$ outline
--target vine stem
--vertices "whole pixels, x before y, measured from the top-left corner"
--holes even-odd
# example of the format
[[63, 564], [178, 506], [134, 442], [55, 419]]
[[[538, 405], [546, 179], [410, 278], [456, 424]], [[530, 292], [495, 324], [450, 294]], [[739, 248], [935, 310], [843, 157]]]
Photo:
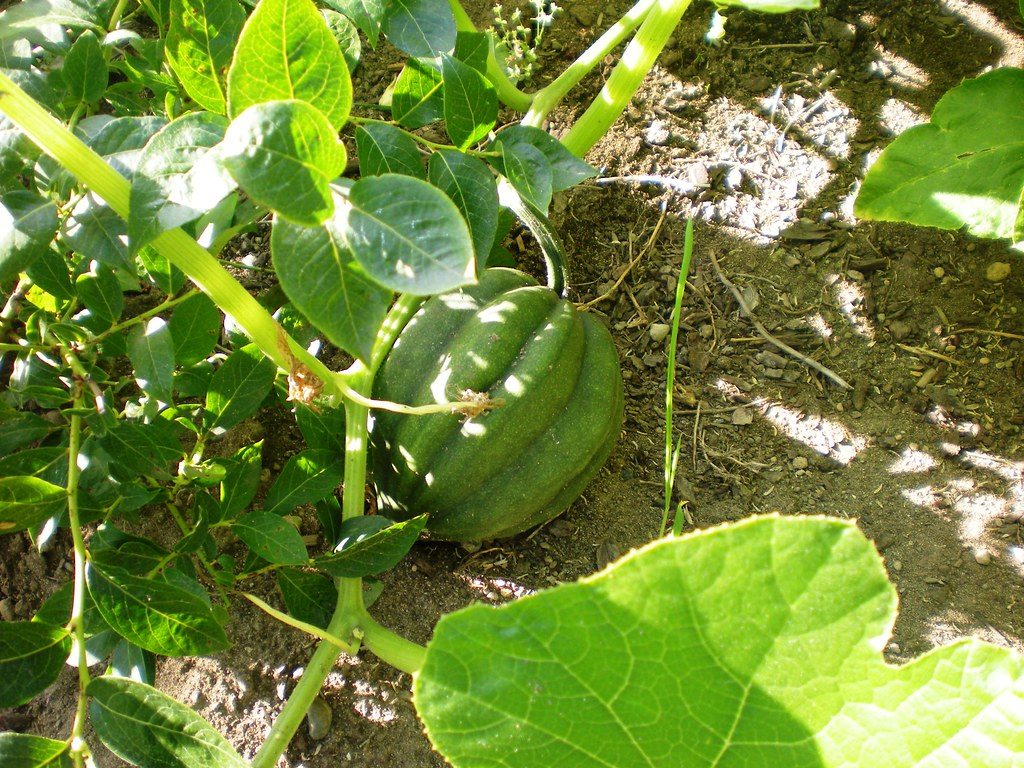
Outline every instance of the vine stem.
[[571, 64], [554, 80], [535, 94], [529, 109], [521, 122], [524, 125], [541, 128], [550, 113], [561, 101], [570, 90], [574, 87], [612, 51], [627, 38], [645, 18], [656, 0], [638, 0], [638, 2], [596, 40]]
[[[174, 229], [163, 233], [152, 242], [153, 247], [173, 264], [179, 268], [225, 312], [230, 314], [262, 351], [282, 369], [290, 374], [303, 365], [328, 387], [338, 387], [331, 371], [287, 334], [266, 310], [204, 249], [182, 230]], [[5, 75], [0, 71], [0, 109], [42, 149], [100, 197], [120, 216], [127, 220], [129, 213], [130, 183]], [[346, 394], [336, 389], [331, 394]]]
[[89, 752], [84, 736], [84, 730], [87, 717], [87, 701], [86, 690], [90, 681], [84, 621], [86, 548], [81, 528], [78, 501], [78, 484], [80, 472], [78, 462], [81, 443], [82, 419], [80, 414], [84, 404], [81, 390], [85, 382], [77, 381], [73, 398], [74, 408], [70, 421], [68, 455], [67, 488], [69, 526], [73, 542], [74, 580], [72, 607], [69, 623], [74, 633], [78, 654], [77, 662], [79, 682], [77, 706], [69, 740], [73, 760], [77, 768], [83, 768]]
[[648, 11], [633, 40], [629, 43], [601, 91], [585, 112], [562, 139], [562, 143], [574, 154], [581, 157], [603, 136], [625, 108], [660, 54], [692, 0], [655, 0]]

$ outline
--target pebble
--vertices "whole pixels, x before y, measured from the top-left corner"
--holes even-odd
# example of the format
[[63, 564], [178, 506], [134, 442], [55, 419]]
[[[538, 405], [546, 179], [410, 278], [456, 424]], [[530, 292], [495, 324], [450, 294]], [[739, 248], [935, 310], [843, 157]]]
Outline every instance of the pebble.
[[731, 417], [731, 422], [733, 425], [742, 426], [752, 424], [754, 417], [753, 409], [746, 407], [740, 407], [733, 411]]
[[808, 459], [802, 456], [794, 457], [791, 462], [791, 466], [796, 470], [802, 470], [807, 468], [809, 464]]
[[11, 599], [9, 598], [3, 598], [0, 602], [0, 619], [6, 622], [10, 622], [15, 620], [15, 616]]
[[987, 280], [991, 282], [999, 282], [1006, 279], [1011, 274], [1011, 265], [1006, 262], [994, 261], [987, 266], [985, 275]]
[[975, 561], [980, 565], [984, 566], [989, 564], [992, 559], [991, 553], [987, 549], [979, 548], [980, 549], [975, 549], [973, 553]]
[[664, 145], [668, 143], [671, 137], [671, 133], [667, 125], [662, 120], [655, 120], [649, 126], [645, 134], [645, 140], [649, 145], [656, 146]]
[[652, 340], [656, 342], [661, 342], [667, 337], [671, 329], [670, 325], [662, 323], [652, 323], [649, 329], [649, 335]]
[[326, 737], [329, 733], [333, 718], [333, 711], [324, 699], [318, 696], [312, 702], [306, 716], [308, 728], [309, 738], [314, 741], [319, 741]]

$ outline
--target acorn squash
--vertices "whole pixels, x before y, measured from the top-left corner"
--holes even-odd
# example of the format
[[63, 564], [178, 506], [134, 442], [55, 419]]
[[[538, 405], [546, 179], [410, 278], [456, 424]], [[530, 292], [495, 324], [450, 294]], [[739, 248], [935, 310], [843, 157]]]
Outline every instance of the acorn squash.
[[486, 269], [477, 284], [427, 300], [400, 335], [375, 378], [374, 397], [409, 404], [443, 403], [483, 395], [502, 404], [471, 418], [448, 414], [413, 416], [375, 410], [370, 435], [373, 475], [383, 513], [400, 520], [429, 512], [427, 527], [437, 539], [468, 541], [510, 536], [556, 517], [577, 498], [608, 457], [621, 429], [623, 406], [623, 385], [617, 355], [609, 332], [601, 323], [520, 271], [501, 268]]

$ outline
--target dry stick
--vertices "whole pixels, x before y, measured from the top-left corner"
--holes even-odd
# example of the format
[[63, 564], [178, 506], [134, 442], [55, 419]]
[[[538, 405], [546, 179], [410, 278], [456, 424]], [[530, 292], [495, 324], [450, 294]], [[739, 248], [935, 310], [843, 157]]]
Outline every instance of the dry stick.
[[761, 336], [782, 351], [788, 354], [804, 364], [814, 369], [831, 380], [843, 389], [852, 389], [851, 385], [838, 375], [825, 366], [813, 359], [801, 353], [783, 342], [770, 333], [755, 317], [746, 302], [741, 293], [722, 272], [713, 249], [709, 253], [710, 260], [718, 278], [730, 291], [738, 303], [741, 309]]
[[662, 202], [659, 219], [652, 233], [647, 242], [641, 250], [627, 265], [611, 288], [604, 294], [581, 305], [580, 308], [585, 310], [613, 297], [619, 287], [642, 257], [648, 254], [657, 238], [666, 218], [667, 206]]
[[961, 365], [961, 362], [949, 356], [921, 347], [916, 347], [898, 343], [896, 347], [913, 354], [935, 358], [953, 365]]
[[1000, 337], [1019, 340], [1024, 340], [1024, 335], [1001, 331], [978, 328], [965, 328], [961, 329], [956, 329], [954, 333], [974, 333], [986, 335], [990, 335]]

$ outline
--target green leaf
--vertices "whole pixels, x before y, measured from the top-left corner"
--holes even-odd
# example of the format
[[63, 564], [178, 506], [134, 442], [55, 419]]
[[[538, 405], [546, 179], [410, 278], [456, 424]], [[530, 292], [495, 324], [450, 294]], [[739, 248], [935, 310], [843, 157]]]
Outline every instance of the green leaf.
[[354, 71], [358, 65], [361, 57], [361, 45], [358, 28], [347, 16], [329, 9], [323, 9], [321, 12], [345, 59], [348, 68], [350, 72]]
[[92, 260], [89, 271], [78, 276], [75, 283], [75, 289], [81, 301], [89, 311], [96, 324], [89, 326], [95, 331], [104, 330], [110, 327], [119, 319], [124, 307], [124, 298], [120, 282], [111, 268]]
[[0, 534], [9, 533], [33, 527], [62, 512], [66, 504], [66, 489], [34, 477], [22, 476], [0, 477]]
[[110, 657], [110, 672], [113, 676], [126, 678], [141, 683], [152, 685], [155, 679], [155, 658], [153, 654], [132, 644], [125, 640], [120, 640], [114, 649]]
[[353, 21], [366, 36], [372, 47], [376, 47], [382, 23], [385, 13], [385, 0], [324, 0], [323, 5], [346, 16]]
[[99, 677], [88, 684], [87, 693], [90, 697], [90, 720], [102, 742], [117, 756], [134, 765], [164, 768], [246, 768], [248, 764], [235, 751], [228, 741], [204, 719], [187, 707], [152, 687], [125, 678]]
[[271, 235], [271, 249], [274, 268], [283, 289], [291, 302], [334, 344], [355, 356], [368, 360], [377, 331], [386, 315], [392, 299], [392, 292], [371, 278], [349, 250], [343, 236], [345, 204], [339, 200], [336, 204], [334, 216], [318, 228], [293, 225], [284, 219], [275, 220]]
[[443, 80], [441, 74], [428, 62], [413, 58], [406, 63], [395, 83], [391, 99], [392, 117], [407, 128], [414, 129], [444, 118]]
[[298, 403], [296, 407], [296, 420], [303, 437], [309, 448], [327, 450], [340, 454], [344, 453], [345, 414], [343, 407], [330, 407], [322, 406], [315, 409]]
[[251, 503], [259, 488], [262, 468], [262, 456], [263, 440], [253, 444], [244, 446], [236, 452], [232, 458], [220, 487], [220, 519], [232, 519], [243, 512]]
[[224, 431], [252, 415], [269, 393], [276, 375], [276, 367], [253, 343], [233, 352], [213, 375], [206, 400], [208, 423], [206, 428], [210, 431]]
[[72, 640], [67, 629], [46, 625], [40, 622], [6, 622], [0, 622], [0, 707], [14, 707], [26, 703], [56, 680], [71, 650]]
[[254, 554], [270, 563], [280, 565], [304, 565], [309, 559], [302, 537], [292, 524], [279, 515], [263, 510], [258, 510], [242, 517], [232, 526], [232, 530], [250, 549]]
[[71, 768], [72, 764], [69, 754], [69, 744], [64, 741], [57, 741], [37, 736], [10, 732], [0, 733], [0, 764], [7, 768]]
[[152, 423], [146, 424], [125, 420], [121, 420], [100, 439], [100, 444], [113, 460], [111, 471], [118, 478], [127, 481], [138, 480], [139, 476], [150, 476], [166, 480], [171, 477], [167, 469], [169, 464], [178, 462], [183, 457], [183, 450], [172, 425], [163, 419], [155, 419]]
[[152, 282], [167, 295], [171, 296], [178, 292], [185, 284], [187, 279], [183, 273], [153, 248], [147, 246], [141, 248], [138, 254], [138, 259], [142, 264]]
[[557, 765], [678, 768], [709, 765], [813, 767], [1010, 766], [1024, 753], [1023, 660], [1011, 651], [971, 640], [938, 649], [902, 667], [889, 667], [880, 654], [895, 618], [896, 596], [875, 549], [852, 522], [820, 518], [768, 517], [654, 542], [594, 577], [495, 608], [476, 605], [441, 619], [414, 684], [415, 704], [433, 744], [456, 767], [493, 764], [494, 755], [515, 754], [517, 768]]
[[264, 510], [279, 515], [289, 514], [298, 505], [315, 501], [328, 496], [341, 482], [343, 474], [344, 456], [331, 451], [307, 449], [289, 458], [281, 472], [269, 490], [264, 501]]
[[140, 388], [153, 399], [168, 404], [172, 403], [173, 373], [175, 363], [174, 344], [168, 323], [160, 317], [153, 317], [144, 326], [134, 326], [128, 336], [128, 356], [133, 366], [136, 380]]
[[378, 177], [362, 178], [352, 186], [349, 197], [352, 208], [348, 215], [345, 237], [354, 256], [372, 278], [393, 290], [420, 295], [441, 293], [475, 281], [475, 266], [472, 243], [467, 224], [453, 203], [438, 189], [423, 181], [402, 175], [386, 174]]
[[783, 13], [800, 10], [814, 10], [820, 7], [820, 0], [718, 0], [717, 4], [724, 7], [732, 6], [765, 13]]
[[455, 204], [469, 225], [476, 257], [477, 274], [481, 272], [494, 243], [497, 232], [499, 208], [496, 183], [490, 170], [480, 159], [450, 150], [443, 150], [432, 153], [428, 165], [428, 180], [446, 194]]
[[411, 56], [432, 58], [453, 49], [456, 39], [456, 27], [454, 17], [450, 6], [446, 0], [392, 0], [387, 5], [386, 13], [383, 23], [383, 30], [390, 43]]
[[444, 87], [444, 113], [446, 129], [455, 145], [464, 150], [484, 139], [493, 127], [497, 118], [498, 102], [497, 95], [493, 87], [479, 71], [445, 53], [442, 57], [442, 75]]
[[235, 45], [245, 21], [245, 12], [237, 0], [171, 0], [170, 24], [165, 43], [167, 61], [189, 96], [204, 109], [219, 114], [225, 114], [227, 108], [225, 73], [231, 61]]
[[538, 149], [548, 161], [552, 177], [552, 190], [556, 192], [569, 188], [587, 179], [597, 175], [597, 170], [574, 155], [557, 140], [545, 131], [534, 127], [516, 124], [503, 130], [497, 136], [498, 141], [509, 150], [513, 151], [519, 146], [528, 145]]
[[262, 0], [246, 22], [237, 44], [228, 76], [229, 109], [232, 116], [237, 116], [251, 106], [270, 101], [299, 100], [306, 102], [327, 117], [335, 132], [347, 121], [352, 102], [351, 78], [344, 56], [326, 22], [311, 0]]
[[480, 32], [464, 31], [458, 31], [453, 57], [482, 73], [485, 73], [490, 50], [490, 41], [488, 35]]
[[206, 294], [198, 293], [185, 300], [175, 307], [168, 324], [173, 342], [175, 358], [178, 364], [186, 367], [191, 366], [203, 360], [212, 353], [219, 338], [222, 324], [222, 316], [213, 301]]
[[72, 250], [115, 269], [120, 269], [130, 273], [132, 269], [126, 244], [126, 225], [123, 219], [91, 192], [85, 194], [74, 207], [72, 214], [63, 224], [61, 235], [63, 242]]
[[327, 219], [334, 210], [329, 183], [345, 169], [346, 152], [334, 129], [321, 112], [303, 101], [273, 101], [250, 106], [230, 124], [221, 147], [221, 156], [226, 167], [238, 183], [254, 200], [298, 224], [316, 225]]
[[102, 98], [108, 84], [108, 68], [101, 44], [95, 34], [91, 30], [87, 30], [79, 36], [66, 55], [61, 72], [67, 92], [68, 101], [72, 104], [95, 104]]
[[542, 212], [546, 212], [550, 204], [553, 191], [553, 173], [549, 162], [541, 150], [530, 144], [522, 143], [508, 147], [500, 140], [493, 146], [501, 152], [501, 164], [504, 174], [520, 194]]
[[[4, 456], [46, 436], [58, 427], [37, 414], [26, 412], [16, 412], [8, 417], [0, 418], [0, 456]], [[34, 468], [27, 472], [9, 471], [0, 471], [0, 476], [7, 476], [19, 474], [38, 474]], [[0, 470], [9, 465], [13, 456], [6, 459], [0, 459]]]
[[56, 208], [54, 203], [24, 189], [0, 192], [0, 284], [14, 278], [47, 252], [56, 232], [58, 223]]
[[139, 647], [160, 655], [173, 656], [202, 655], [222, 650], [230, 645], [224, 631], [207, 602], [190, 591], [162, 580], [134, 576], [127, 571], [107, 563], [100, 565], [94, 560], [87, 568], [86, 577], [90, 595], [103, 618], [116, 633]]
[[74, 297], [75, 293], [71, 280], [67, 263], [63, 255], [54, 250], [50, 249], [43, 252], [31, 265], [27, 267], [26, 272], [35, 284], [56, 298], [66, 300]]
[[912, 127], [894, 140], [868, 171], [854, 206], [856, 216], [887, 221], [902, 221], [945, 229], [965, 227], [973, 236], [991, 238], [1013, 238], [1024, 181], [1024, 69], [999, 68], [949, 90], [936, 104], [930, 123]]
[[390, 173], [396, 173], [421, 178], [425, 176], [422, 157], [415, 141], [405, 131], [384, 123], [368, 123], [356, 129], [356, 143], [361, 176], [365, 177]]
[[236, 188], [236, 183], [220, 163], [218, 152], [214, 149], [224, 138], [229, 123], [223, 116], [202, 112], [186, 114], [166, 125], [148, 141], [142, 152], [134, 175], [130, 196], [130, 212], [128, 222], [128, 236], [132, 253], [148, 243], [161, 233], [194, 221], [215, 208], [220, 201]]
[[0, 14], [0, 40], [25, 38], [35, 42], [58, 42], [64, 39], [63, 28], [81, 29], [86, 28], [102, 33], [111, 16], [116, 0], [24, 0]]
[[316, 558], [314, 565], [337, 578], [353, 578], [374, 575], [392, 567], [402, 559], [416, 541], [428, 520], [425, 514], [396, 524], [380, 516], [363, 516], [346, 520], [341, 525], [340, 538], [332, 554]]
[[320, 574], [291, 568], [283, 568], [277, 571], [276, 578], [288, 613], [294, 618], [322, 628], [326, 628], [333, 614], [337, 601], [338, 594], [333, 580]]

